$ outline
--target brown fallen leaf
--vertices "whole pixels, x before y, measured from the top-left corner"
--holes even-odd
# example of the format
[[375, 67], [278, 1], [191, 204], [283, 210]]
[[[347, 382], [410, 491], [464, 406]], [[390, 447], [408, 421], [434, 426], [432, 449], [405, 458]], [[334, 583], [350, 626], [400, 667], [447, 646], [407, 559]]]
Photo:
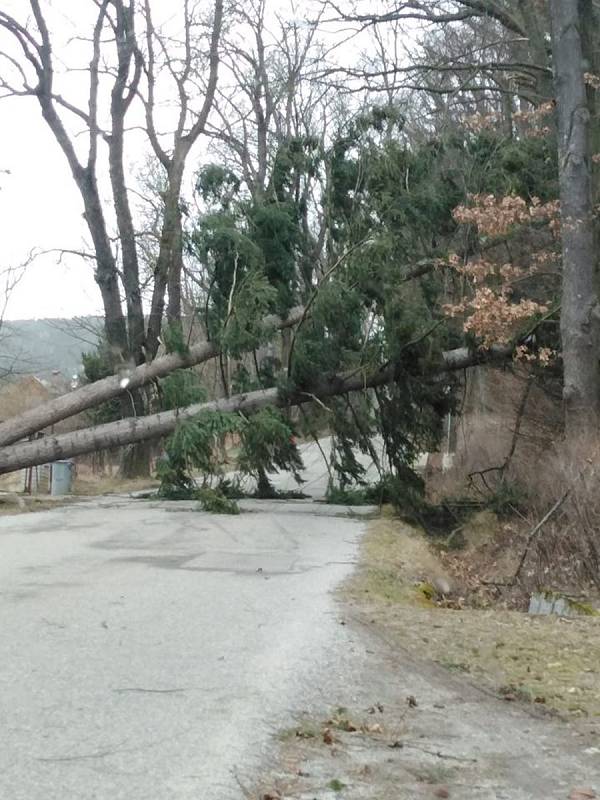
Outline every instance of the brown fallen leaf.
[[331, 731], [328, 727], [323, 732], [323, 739], [324, 743], [328, 745], [332, 745], [333, 744], [335, 740]]
[[593, 800], [598, 797], [594, 790], [590, 788], [574, 787], [569, 796], [569, 800]]
[[447, 786], [439, 786], [435, 788], [434, 793], [434, 797], [441, 798], [449, 798], [450, 794], [449, 790]]

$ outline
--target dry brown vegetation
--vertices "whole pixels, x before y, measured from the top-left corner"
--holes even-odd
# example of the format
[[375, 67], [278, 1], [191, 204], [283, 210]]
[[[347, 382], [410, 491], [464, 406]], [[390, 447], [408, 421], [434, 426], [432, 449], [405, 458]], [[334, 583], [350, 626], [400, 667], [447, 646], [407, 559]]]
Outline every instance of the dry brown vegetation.
[[[565, 620], [558, 617], [534, 617], [509, 608], [510, 603], [481, 598], [481, 608], [468, 607], [465, 597], [470, 595], [469, 578], [453, 567], [452, 561], [443, 558], [421, 532], [396, 519], [384, 518], [373, 522], [363, 544], [361, 566], [344, 588], [344, 593], [354, 606], [382, 625], [398, 645], [425, 659], [435, 661], [453, 671], [464, 673], [511, 701], [520, 700], [569, 715], [594, 720], [600, 717], [600, 618], [591, 616]], [[476, 561], [478, 548], [493, 546], [501, 526], [492, 515], [484, 515], [469, 533], [472, 540], [463, 552], [462, 562]], [[447, 596], [442, 595], [437, 588], [445, 582], [451, 587]], [[507, 562], [494, 565], [501, 570], [507, 566]]]
[[[451, 471], [428, 475], [429, 498], [438, 503], [452, 497], [489, 504], [504, 517], [493, 539], [478, 554], [474, 567], [481, 572], [488, 566], [499, 575], [499, 580], [511, 583], [510, 592], [503, 592], [502, 599], [520, 597], [521, 605], [536, 588], [570, 593], [579, 598], [596, 598], [600, 586], [600, 442], [585, 440], [568, 447], [562, 443], [560, 394], [555, 391], [551, 381], [543, 381], [522, 365], [503, 372], [482, 368], [471, 371], [466, 382], [462, 414], [456, 430], [456, 456]], [[457, 543], [464, 532], [462, 522], [456, 521]], [[506, 562], [503, 575], [496, 568], [498, 562]]]

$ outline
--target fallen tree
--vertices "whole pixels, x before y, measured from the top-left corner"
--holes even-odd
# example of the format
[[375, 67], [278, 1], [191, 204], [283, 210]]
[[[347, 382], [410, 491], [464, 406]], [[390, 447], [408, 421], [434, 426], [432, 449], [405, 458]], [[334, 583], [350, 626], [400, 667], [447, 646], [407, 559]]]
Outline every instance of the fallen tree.
[[[84, 386], [0, 423], [0, 447], [12, 444], [32, 434], [46, 429], [63, 420], [76, 415], [107, 401], [138, 389], [168, 375], [178, 369], [189, 368], [219, 357], [223, 351], [217, 342], [207, 341], [191, 346], [186, 352], [176, 352], [161, 356], [148, 363], [132, 368], [124, 369], [119, 373]], [[310, 303], [305, 307], [293, 308], [284, 319], [271, 315], [264, 318], [261, 324], [264, 330], [276, 332], [296, 326], [308, 318]], [[402, 282], [410, 281], [426, 274], [443, 263], [438, 259], [426, 259], [415, 264], [408, 269]]]
[[[54, 424], [114, 398], [142, 387], [179, 369], [192, 367], [217, 357], [223, 352], [216, 342], [206, 341], [193, 346], [183, 353], [175, 352], [160, 357], [151, 362], [89, 384], [0, 423], [0, 446], [13, 444], [31, 434], [45, 429]], [[262, 324], [266, 330], [282, 330], [294, 326], [303, 318], [304, 308], [292, 310], [285, 320], [274, 316], [266, 317]]]
[[[281, 407], [303, 404], [391, 383], [395, 380], [400, 371], [400, 364], [390, 364], [369, 374], [362, 372], [348, 376], [335, 376], [290, 394], [285, 393], [276, 388], [260, 390], [151, 415], [129, 418], [68, 433], [50, 436], [0, 449], [0, 475], [23, 468], [165, 436], [173, 432], [179, 423], [206, 412], [252, 412], [267, 406]], [[485, 351], [461, 348], [444, 353], [441, 369], [430, 377], [437, 381], [449, 372], [462, 369], [496, 359], [505, 359], [512, 353], [512, 346], [498, 346]]]

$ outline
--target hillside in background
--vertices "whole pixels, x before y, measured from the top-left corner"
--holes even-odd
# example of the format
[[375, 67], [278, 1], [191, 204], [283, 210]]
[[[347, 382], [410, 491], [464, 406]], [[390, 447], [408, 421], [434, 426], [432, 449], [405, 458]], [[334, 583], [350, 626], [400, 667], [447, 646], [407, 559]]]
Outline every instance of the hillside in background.
[[48, 319], [9, 321], [3, 322], [0, 334], [0, 372], [5, 373], [10, 370], [17, 374], [28, 374], [33, 373], [40, 377], [46, 377], [57, 370], [68, 379], [81, 371], [81, 351], [89, 351], [95, 347], [102, 324], [101, 317], [82, 317], [70, 319]]

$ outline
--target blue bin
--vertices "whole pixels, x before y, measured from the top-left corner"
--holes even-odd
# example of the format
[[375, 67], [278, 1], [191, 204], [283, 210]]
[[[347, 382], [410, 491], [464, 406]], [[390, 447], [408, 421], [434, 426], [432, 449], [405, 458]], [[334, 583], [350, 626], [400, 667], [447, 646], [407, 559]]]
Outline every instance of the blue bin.
[[71, 493], [73, 476], [73, 469], [74, 465], [72, 461], [66, 460], [62, 460], [53, 463], [51, 470], [51, 489], [50, 494], [54, 496], [65, 495]]

